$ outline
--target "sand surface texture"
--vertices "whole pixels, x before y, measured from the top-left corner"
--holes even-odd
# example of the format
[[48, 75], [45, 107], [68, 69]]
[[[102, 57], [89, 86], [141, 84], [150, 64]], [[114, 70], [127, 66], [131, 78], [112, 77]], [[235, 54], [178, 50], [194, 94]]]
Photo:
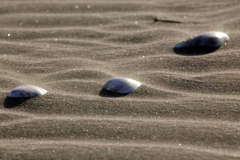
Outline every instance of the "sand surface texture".
[[[74, 1], [66, 0], [48, 1], [38, 0], [34, 1], [26, 0], [14, 1], [2, 0], [0, 7], [0, 90], [1, 94], [0, 123], [0, 159], [88, 159], [92, 160], [129, 159], [156, 159], [167, 160], [206, 159], [217, 160], [240, 159], [240, 59], [240, 0], [227, 0], [183, 0], [113, 1]], [[188, 38], [208, 31], [221, 31], [229, 35], [231, 40], [216, 51], [195, 53], [173, 50], [175, 44]], [[113, 77], [127, 77], [141, 82], [142, 86], [130, 94], [124, 95], [112, 94], [101, 89], [104, 83]], [[36, 85], [49, 91], [45, 96], [11, 102], [7, 96], [12, 89], [23, 84]]]

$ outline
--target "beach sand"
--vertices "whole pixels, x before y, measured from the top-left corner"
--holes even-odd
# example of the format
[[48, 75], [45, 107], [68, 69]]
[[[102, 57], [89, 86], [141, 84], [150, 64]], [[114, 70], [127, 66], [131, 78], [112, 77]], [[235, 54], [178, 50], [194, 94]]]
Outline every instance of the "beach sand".
[[[31, 0], [12, 1], [2, 0], [0, 10], [0, 48], [0, 89], [1, 93], [0, 124], [0, 159], [80, 159], [91, 160], [156, 159], [167, 160], [206, 159], [217, 160], [240, 159], [240, 63], [239, 59], [240, 53], [240, 0], [206, 0], [200, 1], [180, 0], [116, 1], [75, 1], [59, 0], [55, 1]], [[190, 37], [210, 31], [220, 31], [226, 33], [230, 38], [229, 42], [217, 50], [207, 53], [188, 53], [175, 51], [173, 48], [179, 41], [183, 41]], [[123, 96], [108, 93], [102, 90], [104, 83], [113, 77], [127, 77], [138, 81], [143, 84], [135, 91]], [[11, 102], [7, 96], [12, 89], [23, 84], [35, 85], [45, 89], [49, 92], [43, 96], [17, 102]]]

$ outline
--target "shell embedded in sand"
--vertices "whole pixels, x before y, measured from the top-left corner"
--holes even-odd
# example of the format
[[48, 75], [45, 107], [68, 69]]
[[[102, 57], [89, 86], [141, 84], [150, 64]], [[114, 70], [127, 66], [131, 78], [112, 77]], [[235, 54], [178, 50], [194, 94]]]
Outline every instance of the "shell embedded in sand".
[[34, 97], [41, 96], [47, 93], [47, 90], [44, 89], [36, 86], [30, 85], [23, 85], [19, 86], [15, 88], [9, 93], [8, 97], [17, 98], [30, 98]]
[[129, 93], [137, 89], [141, 84], [141, 83], [135, 80], [127, 78], [117, 77], [119, 78], [113, 78], [108, 81], [104, 84], [103, 89], [104, 89], [117, 93]]
[[179, 43], [174, 46], [174, 48], [178, 48], [193, 47], [210, 47], [217, 48], [221, 46], [225, 43], [230, 39], [227, 34], [226, 34], [222, 32], [218, 32], [212, 31], [214, 32], [209, 32], [201, 34], [197, 36], [187, 40]]

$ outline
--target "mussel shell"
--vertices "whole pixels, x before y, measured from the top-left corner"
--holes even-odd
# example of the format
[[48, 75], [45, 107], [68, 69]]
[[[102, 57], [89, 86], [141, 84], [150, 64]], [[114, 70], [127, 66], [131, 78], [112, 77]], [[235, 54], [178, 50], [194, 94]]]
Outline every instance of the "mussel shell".
[[8, 97], [17, 98], [30, 98], [38, 96], [41, 96], [47, 93], [47, 90], [44, 89], [36, 86], [30, 85], [23, 85], [19, 86], [15, 88], [9, 93]]
[[201, 34], [197, 36], [187, 40], [179, 43], [174, 46], [174, 48], [178, 48], [193, 47], [210, 47], [217, 48], [221, 46], [228, 41], [229, 41], [230, 37], [229, 39], [228, 35], [222, 32], [218, 32], [212, 31], [214, 32], [209, 32]]
[[129, 93], [137, 89], [141, 84], [141, 83], [135, 80], [127, 78], [119, 77], [117, 78], [113, 78], [108, 81], [104, 84], [103, 89], [109, 90], [109, 91], [117, 93]]

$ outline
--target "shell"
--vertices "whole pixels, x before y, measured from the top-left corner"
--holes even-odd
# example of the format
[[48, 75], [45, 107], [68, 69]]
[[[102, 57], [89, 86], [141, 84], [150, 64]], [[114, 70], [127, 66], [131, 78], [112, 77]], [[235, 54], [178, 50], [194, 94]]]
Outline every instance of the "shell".
[[201, 34], [197, 36], [187, 40], [179, 43], [174, 46], [174, 48], [178, 48], [193, 47], [210, 47], [217, 48], [221, 46], [228, 41], [229, 41], [230, 37], [229, 39], [228, 35], [222, 32], [218, 32], [212, 31], [214, 32], [209, 32]]
[[119, 78], [113, 78], [108, 81], [104, 84], [103, 89], [104, 89], [117, 93], [129, 93], [137, 89], [141, 84], [141, 83], [135, 80], [127, 78], [117, 77]]
[[38, 96], [41, 96], [47, 93], [47, 90], [44, 89], [36, 86], [30, 85], [23, 85], [19, 86], [15, 88], [9, 93], [8, 97], [17, 98], [30, 98]]

